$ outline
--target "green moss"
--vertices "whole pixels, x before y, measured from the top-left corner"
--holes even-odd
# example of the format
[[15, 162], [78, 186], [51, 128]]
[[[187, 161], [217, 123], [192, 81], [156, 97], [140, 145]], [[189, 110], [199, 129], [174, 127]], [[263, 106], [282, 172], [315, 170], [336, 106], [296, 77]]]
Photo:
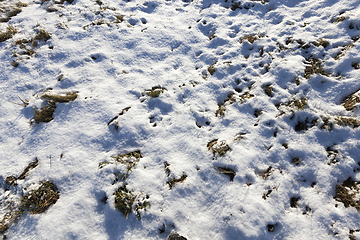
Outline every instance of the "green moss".
[[115, 198], [115, 208], [122, 212], [124, 216], [128, 217], [132, 210], [132, 206], [135, 200], [135, 196], [130, 192], [127, 190], [126, 185], [122, 185], [124, 186], [119, 187], [115, 193], [114, 192]]

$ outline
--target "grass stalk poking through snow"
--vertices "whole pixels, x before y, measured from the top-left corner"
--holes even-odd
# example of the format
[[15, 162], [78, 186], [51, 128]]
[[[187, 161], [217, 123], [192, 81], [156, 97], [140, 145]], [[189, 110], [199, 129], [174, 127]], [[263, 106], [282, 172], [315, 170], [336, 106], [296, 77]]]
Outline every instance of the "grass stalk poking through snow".
[[17, 30], [14, 27], [9, 25], [6, 30], [5, 32], [1, 32], [0, 30], [0, 42], [3, 42], [11, 38], [12, 38], [12, 37], [16, 32], [17, 34]]

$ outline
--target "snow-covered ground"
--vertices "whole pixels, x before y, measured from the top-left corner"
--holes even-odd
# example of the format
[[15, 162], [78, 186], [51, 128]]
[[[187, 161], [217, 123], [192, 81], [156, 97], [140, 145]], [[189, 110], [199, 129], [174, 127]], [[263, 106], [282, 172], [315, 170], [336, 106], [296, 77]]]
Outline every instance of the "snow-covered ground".
[[[352, 94], [360, 89], [360, 0], [260, 0], [256, 1], [204, 0], [139, 0], [119, 1], [111, 0], [25, 1], [1, 0], [0, 5], [0, 182], [0, 235], [5, 239], [165, 239], [173, 230], [188, 239], [360, 239], [360, 189], [355, 185], [360, 179], [360, 142], [358, 97]], [[32, 214], [26, 203], [44, 183], [52, 183], [59, 196], [40, 213]], [[46, 110], [51, 112], [47, 119], [34, 119]], [[350, 107], [343, 103], [349, 96], [356, 100]], [[38, 199], [41, 203], [47, 200], [48, 192]]]

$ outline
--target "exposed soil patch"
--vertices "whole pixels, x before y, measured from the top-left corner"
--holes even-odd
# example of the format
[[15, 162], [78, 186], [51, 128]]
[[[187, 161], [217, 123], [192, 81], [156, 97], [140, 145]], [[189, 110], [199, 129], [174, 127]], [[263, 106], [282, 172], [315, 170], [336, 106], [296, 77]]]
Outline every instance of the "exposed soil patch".
[[360, 210], [360, 202], [356, 197], [359, 191], [359, 188], [357, 187], [357, 183], [354, 182], [350, 176], [349, 178], [342, 183], [343, 184], [338, 184], [335, 189], [335, 194], [334, 198], [335, 200], [343, 203], [346, 208], [351, 207], [349, 206], [356, 208], [359, 212]]
[[42, 213], [47, 210], [50, 206], [56, 203], [59, 198], [59, 192], [56, 186], [53, 182], [49, 181], [46, 181], [41, 183], [40, 187], [33, 191], [22, 199], [22, 201], [21, 206], [22, 210], [29, 211], [33, 214], [38, 214]]
[[3, 42], [11, 38], [12, 38], [12, 37], [16, 32], [17, 34], [17, 30], [14, 27], [10, 26], [8, 26], [5, 32], [0, 31], [0, 42]]
[[307, 65], [305, 69], [304, 76], [306, 79], [310, 79], [311, 75], [316, 74], [320, 74], [326, 76], [330, 75], [328, 74], [322, 66], [322, 64], [320, 60], [316, 58], [308, 58], [306, 62]]
[[53, 119], [53, 115], [55, 111], [56, 107], [56, 103], [63, 103], [73, 101], [77, 98], [77, 93], [75, 92], [68, 92], [64, 94], [51, 94], [47, 93], [42, 95], [41, 98], [46, 100], [45, 106], [40, 109], [34, 109], [34, 118], [33, 118], [31, 123], [35, 123], [38, 124], [42, 122], [46, 123], [52, 121]]
[[[33, 214], [39, 214], [44, 212], [51, 206], [56, 203], [59, 198], [60, 194], [55, 184], [51, 181], [45, 181], [41, 182], [40, 186], [26, 195], [22, 197], [20, 203], [13, 202], [7, 207], [10, 211], [6, 213], [3, 217], [0, 222], [0, 234], [4, 233], [8, 228], [20, 218], [23, 213], [29, 212]], [[28, 168], [23, 172], [29, 171], [31, 167], [34, 167], [34, 164], [30, 164]], [[19, 178], [23, 175], [22, 173]]]
[[311, 120], [308, 118], [304, 119], [306, 120], [298, 120], [297, 126], [296, 124], [295, 127], [295, 131], [299, 132], [303, 132], [316, 125], [317, 123], [317, 119], [313, 119]]
[[299, 207], [298, 206], [298, 201], [302, 198], [298, 197], [291, 197], [290, 200], [290, 207], [295, 208]]

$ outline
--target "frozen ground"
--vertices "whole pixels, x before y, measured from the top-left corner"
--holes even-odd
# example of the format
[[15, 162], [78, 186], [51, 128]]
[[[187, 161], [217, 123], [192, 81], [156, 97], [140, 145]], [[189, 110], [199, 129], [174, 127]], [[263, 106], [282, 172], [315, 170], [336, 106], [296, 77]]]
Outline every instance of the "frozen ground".
[[[120, 1], [109, 0], [23, 1], [1, 0], [0, 5], [0, 144], [0, 235], [7, 239], [165, 239], [172, 230], [189, 239], [360, 239], [360, 189], [356, 185], [360, 178], [360, 127], [357, 92], [360, 88], [360, 0], [292, 0], [232, 1], [228, 0]], [[53, 185], [53, 199], [41, 213], [34, 213], [27, 203], [44, 183]], [[45, 192], [38, 200], [39, 205], [44, 205], [50, 192]], [[51, 114], [45, 119], [35, 118], [46, 110]], [[349, 106], [343, 103], [350, 97], [355, 100]]]

